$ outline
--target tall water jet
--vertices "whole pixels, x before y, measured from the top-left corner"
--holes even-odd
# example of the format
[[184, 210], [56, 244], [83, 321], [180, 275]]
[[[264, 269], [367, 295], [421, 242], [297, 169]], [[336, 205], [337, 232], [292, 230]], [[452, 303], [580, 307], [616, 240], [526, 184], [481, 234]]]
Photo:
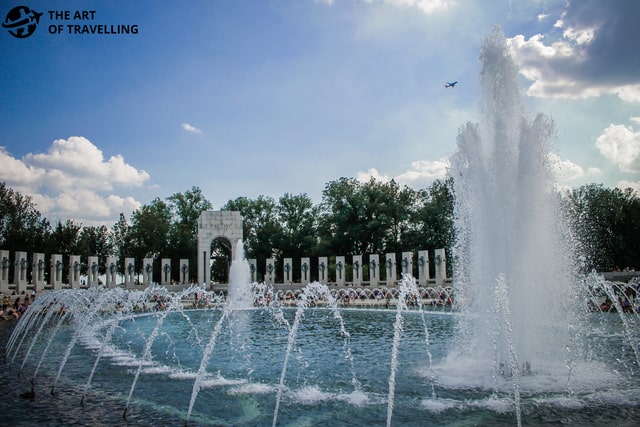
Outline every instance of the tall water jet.
[[526, 116], [518, 83], [518, 69], [509, 53], [503, 31], [497, 27], [485, 40], [480, 56], [482, 62], [481, 81], [480, 122], [463, 126], [460, 130], [450, 172], [455, 182], [457, 246], [453, 252], [456, 260], [455, 283], [459, 306], [462, 312], [470, 316], [463, 316], [449, 360], [454, 367], [467, 370], [478, 386], [496, 385], [496, 372], [513, 380], [514, 396], [518, 394], [518, 378], [520, 373], [566, 370], [570, 325], [574, 322], [572, 305], [576, 279], [570, 247], [564, 238], [565, 231], [548, 155], [555, 135], [555, 128], [551, 119], [539, 113], [532, 121]]
[[242, 240], [238, 240], [236, 244], [234, 256], [230, 267], [229, 276], [228, 294], [230, 302], [234, 309], [245, 309], [253, 306], [253, 296], [251, 291], [250, 274], [250, 267], [248, 262], [245, 258], [244, 246]]

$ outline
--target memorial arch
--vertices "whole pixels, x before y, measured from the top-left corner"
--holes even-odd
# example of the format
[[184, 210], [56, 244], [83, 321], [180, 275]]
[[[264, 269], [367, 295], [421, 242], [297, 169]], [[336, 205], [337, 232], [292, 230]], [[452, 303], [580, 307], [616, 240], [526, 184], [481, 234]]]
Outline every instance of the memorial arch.
[[231, 260], [234, 260], [237, 242], [243, 239], [243, 219], [239, 211], [203, 211], [198, 220], [198, 283], [209, 284], [211, 279], [211, 251], [212, 243], [217, 240], [229, 243], [231, 255]]

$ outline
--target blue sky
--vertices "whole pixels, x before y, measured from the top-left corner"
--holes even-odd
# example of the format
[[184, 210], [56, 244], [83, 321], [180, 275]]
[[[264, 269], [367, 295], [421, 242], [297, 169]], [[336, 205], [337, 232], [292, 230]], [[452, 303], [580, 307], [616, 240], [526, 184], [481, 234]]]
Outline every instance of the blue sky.
[[[86, 1], [30, 1], [2, 5], [1, 20], [17, 4], [44, 13], [33, 35], [17, 39], [0, 26], [0, 181], [33, 198], [42, 214], [51, 221], [73, 219], [86, 225], [113, 224], [122, 211], [128, 217], [140, 205], [198, 186], [217, 209], [233, 198], [306, 193], [318, 203], [325, 184], [341, 177], [392, 179], [420, 189], [446, 174], [447, 159], [454, 151], [459, 127], [478, 118], [480, 47], [495, 25], [501, 26], [520, 69], [525, 105], [531, 116], [540, 111], [552, 117], [557, 126], [556, 156], [560, 186], [567, 187], [593, 182], [640, 190], [640, 51], [637, 47], [640, 1], [598, 1], [344, 0]], [[73, 34], [66, 25], [138, 25], [138, 34]], [[93, 10], [93, 21], [51, 19], [50, 10]], [[444, 89], [444, 82], [458, 80], [455, 89]], [[64, 31], [52, 35], [52, 26], [61, 24]]]

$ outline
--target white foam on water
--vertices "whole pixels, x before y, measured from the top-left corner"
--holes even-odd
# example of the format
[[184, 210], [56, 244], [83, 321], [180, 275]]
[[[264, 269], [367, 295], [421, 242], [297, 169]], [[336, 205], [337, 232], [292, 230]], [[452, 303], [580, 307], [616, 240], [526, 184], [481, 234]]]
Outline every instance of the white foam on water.
[[246, 394], [256, 394], [260, 395], [263, 394], [267, 394], [275, 392], [276, 387], [272, 385], [261, 383], [246, 383], [241, 385], [230, 388], [229, 393], [233, 395]]
[[433, 413], [439, 413], [444, 412], [451, 409], [458, 409], [463, 406], [461, 402], [455, 400], [449, 399], [426, 399], [421, 401], [421, 406], [422, 408], [429, 411]]

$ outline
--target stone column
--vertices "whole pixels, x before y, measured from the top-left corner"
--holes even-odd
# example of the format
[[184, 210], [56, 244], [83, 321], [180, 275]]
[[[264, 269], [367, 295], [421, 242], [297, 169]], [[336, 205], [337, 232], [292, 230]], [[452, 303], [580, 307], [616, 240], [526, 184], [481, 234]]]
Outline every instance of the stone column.
[[63, 261], [63, 256], [60, 254], [52, 254], [51, 259], [50, 281], [52, 286], [54, 290], [58, 290], [62, 289], [63, 269], [64, 266]]
[[22, 251], [18, 251], [15, 253], [14, 268], [14, 283], [16, 286], [16, 291], [19, 296], [24, 290], [26, 292], [28, 280], [27, 274], [28, 268], [27, 252]]
[[441, 249], [435, 249], [435, 276], [436, 286], [443, 286], [446, 278], [446, 259], [445, 248]]
[[68, 279], [70, 287], [73, 289], [79, 289], [81, 285], [81, 281], [80, 277], [81, 271], [81, 259], [79, 255], [71, 255], [69, 263], [69, 275]]
[[430, 278], [429, 265], [429, 259], [427, 250], [419, 250], [418, 253], [418, 284], [421, 286], [428, 286], [428, 282]]
[[386, 278], [386, 282], [387, 286], [394, 286], [397, 279], [396, 265], [395, 258], [395, 253], [387, 253], [385, 258]]
[[363, 280], [362, 273], [363, 275], [362, 266], [362, 255], [353, 255], [352, 260], [353, 281], [354, 285], [358, 286], [362, 285]]
[[248, 259], [250, 274], [250, 283], [253, 283], [258, 282], [257, 273], [258, 275], [257, 268], [257, 260], [255, 259]]
[[114, 256], [108, 256], [106, 264], [106, 286], [109, 288], [115, 288], [117, 285], [117, 258]]
[[131, 257], [127, 257], [125, 260], [125, 270], [124, 274], [125, 278], [125, 286], [128, 287], [133, 286], [135, 283], [137, 275], [135, 269], [135, 258]]
[[36, 293], [42, 292], [44, 290], [45, 282], [45, 278], [46, 264], [45, 257], [44, 253], [34, 253], [33, 258], [32, 279]]
[[144, 258], [143, 261], [143, 283], [148, 286], [152, 284], [153, 284], [153, 258]]
[[6, 250], [0, 250], [0, 290], [5, 293], [8, 293], [9, 289], [9, 273], [11, 266], [10, 255], [10, 251]]
[[171, 259], [167, 258], [162, 258], [161, 263], [161, 285], [165, 286], [170, 285], [171, 285], [171, 276], [172, 278], [171, 269]]
[[411, 252], [403, 252], [402, 255], [402, 259], [401, 263], [402, 267], [402, 273], [413, 277], [413, 253]]
[[318, 278], [319, 282], [325, 284], [326, 286], [329, 282], [328, 277], [328, 257], [319, 257], [318, 260]]
[[370, 286], [374, 287], [378, 286], [380, 278], [379, 273], [380, 269], [379, 260], [379, 254], [371, 254], [369, 257], [369, 280]]
[[307, 285], [310, 281], [310, 258], [306, 257], [302, 257], [304, 258], [301, 258], [301, 273], [300, 283], [303, 285]]
[[284, 284], [288, 284], [293, 283], [293, 269], [292, 258], [284, 258], [283, 263], [283, 282]]
[[187, 259], [181, 259], [180, 262], [180, 280], [181, 284], [185, 284], [185, 285], [190, 283], [189, 268], [189, 260]]
[[336, 278], [335, 283], [336, 281], [336, 285], [343, 286], [344, 286], [345, 282], [345, 257], [343, 256], [336, 256], [336, 267], [335, 272]]
[[87, 283], [88, 287], [95, 287], [99, 286], [99, 261], [97, 256], [89, 256], [87, 264]]
[[265, 280], [265, 284], [268, 284], [273, 285], [275, 281], [275, 260], [272, 258], [268, 259], [266, 259]]

